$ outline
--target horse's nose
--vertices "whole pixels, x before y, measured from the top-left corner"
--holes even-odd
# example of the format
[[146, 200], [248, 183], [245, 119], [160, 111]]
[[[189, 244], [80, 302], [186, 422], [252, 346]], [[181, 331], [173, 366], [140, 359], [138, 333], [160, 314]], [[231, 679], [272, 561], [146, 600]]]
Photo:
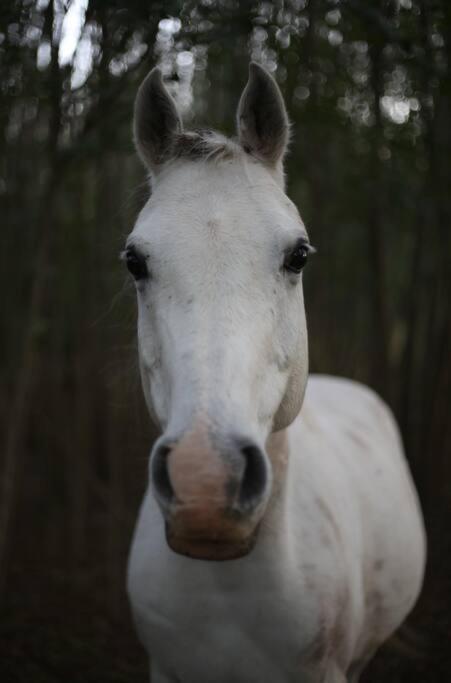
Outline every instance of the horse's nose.
[[260, 447], [250, 439], [238, 436], [216, 439], [200, 431], [196, 433], [192, 432], [177, 441], [163, 436], [155, 445], [151, 460], [151, 476], [156, 497], [163, 510], [168, 513], [175, 508], [202, 508], [207, 513], [235, 514], [248, 516], [257, 508], [266, 497], [270, 475], [267, 457]]

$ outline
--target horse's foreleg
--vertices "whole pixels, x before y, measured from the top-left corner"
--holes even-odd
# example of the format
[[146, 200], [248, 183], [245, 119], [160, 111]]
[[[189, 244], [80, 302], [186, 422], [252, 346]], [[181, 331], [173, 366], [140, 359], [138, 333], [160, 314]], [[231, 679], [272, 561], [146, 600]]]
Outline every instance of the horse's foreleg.
[[332, 664], [328, 669], [326, 675], [324, 679], [324, 683], [348, 683], [348, 679], [343, 671], [336, 664]]
[[175, 678], [172, 678], [163, 673], [158, 669], [154, 666], [151, 665], [150, 670], [150, 683], [177, 683]]
[[373, 646], [368, 648], [366, 652], [358, 659], [354, 661], [348, 669], [347, 676], [349, 683], [359, 683], [361, 677], [363, 673], [367, 666], [374, 656], [379, 646]]

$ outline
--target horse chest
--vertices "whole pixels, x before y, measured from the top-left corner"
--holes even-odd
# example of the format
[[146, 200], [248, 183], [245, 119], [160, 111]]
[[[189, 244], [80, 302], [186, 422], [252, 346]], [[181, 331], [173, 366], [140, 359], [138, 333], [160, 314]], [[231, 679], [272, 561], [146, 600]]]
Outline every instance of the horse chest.
[[167, 680], [188, 682], [209, 681], [207, 672], [211, 671], [214, 683], [247, 682], [311, 683], [320, 680], [329, 649], [338, 645], [331, 640], [336, 636], [337, 606], [340, 601], [341, 584], [311, 567], [309, 572], [301, 572], [297, 566], [288, 567], [285, 561], [282, 569], [275, 552], [271, 561], [262, 562], [260, 558], [248, 558], [232, 563], [210, 563], [196, 562], [171, 554], [158, 540], [162, 530], [155, 527], [150, 537], [155, 539], [155, 547], [148, 546], [145, 555], [139, 545], [139, 526], [130, 563], [129, 587], [138, 629], [156, 667], [165, 673]]
[[315, 597], [305, 595], [289, 601], [276, 592], [267, 595], [248, 586], [248, 592], [238, 590], [235, 594], [211, 589], [198, 594], [186, 581], [183, 591], [182, 584], [164, 602], [156, 600], [145, 613], [140, 609], [141, 630], [155, 660], [155, 666], [165, 672], [171, 680], [187, 683], [209, 680], [209, 671], [215, 683], [275, 682], [299, 683], [300, 672], [304, 669], [311, 674], [302, 681], [314, 681], [314, 671], [321, 667], [321, 656], [326, 648], [323, 620]]

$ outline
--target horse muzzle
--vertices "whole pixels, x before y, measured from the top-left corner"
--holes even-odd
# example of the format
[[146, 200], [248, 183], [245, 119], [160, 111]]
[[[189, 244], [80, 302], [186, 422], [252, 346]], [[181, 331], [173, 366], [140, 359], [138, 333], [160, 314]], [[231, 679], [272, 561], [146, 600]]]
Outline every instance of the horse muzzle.
[[[215, 520], [206, 511], [186, 510], [182, 509], [175, 513], [174, 517], [166, 522], [166, 539], [169, 546], [176, 553], [195, 559], [218, 561], [237, 559], [246, 555], [251, 551], [257, 538], [258, 525], [238, 525], [221, 517]], [[201, 517], [197, 516], [200, 511]]]
[[255, 544], [259, 524], [268, 499], [271, 486], [271, 472], [268, 459], [264, 451], [251, 440], [240, 437], [218, 437], [209, 433], [206, 427], [199, 426], [178, 440], [172, 440], [164, 436], [156, 443], [151, 458], [151, 476], [155, 495], [164, 516], [168, 546], [175, 552], [196, 559], [221, 561], [239, 558], [249, 553]]

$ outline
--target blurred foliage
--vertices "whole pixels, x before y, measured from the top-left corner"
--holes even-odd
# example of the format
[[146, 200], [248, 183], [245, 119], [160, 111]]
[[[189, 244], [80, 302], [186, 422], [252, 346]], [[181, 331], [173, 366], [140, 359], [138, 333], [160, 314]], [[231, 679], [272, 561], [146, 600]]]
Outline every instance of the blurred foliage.
[[2, 221], [0, 289], [2, 293], [0, 419], [5, 442], [0, 463], [0, 555], [2, 586], [19, 592], [24, 567], [55, 568], [104, 598], [112, 615], [124, 614], [123, 576], [128, 543], [146, 476], [146, 462], [152, 436], [140, 393], [134, 342], [134, 295], [117, 256], [148, 191], [145, 173], [136, 161], [131, 140], [131, 114], [137, 86], [149, 68], [158, 62], [187, 122], [205, 123], [233, 135], [236, 103], [245, 83], [249, 58], [262, 62], [275, 75], [284, 94], [292, 122], [293, 139], [287, 165], [288, 192], [298, 206], [318, 253], [307, 272], [305, 284], [312, 370], [354, 377], [375, 387], [391, 405], [401, 425], [407, 453], [422, 499], [432, 540], [430, 582], [436, 581], [434, 557], [442, 548], [442, 518], [450, 509], [451, 454], [450, 263], [451, 251], [449, 169], [451, 154], [450, 99], [451, 3], [441, 0], [282, 0], [265, 1], [209, 0], [192, 1], [11, 0], [0, 7], [0, 213]]

